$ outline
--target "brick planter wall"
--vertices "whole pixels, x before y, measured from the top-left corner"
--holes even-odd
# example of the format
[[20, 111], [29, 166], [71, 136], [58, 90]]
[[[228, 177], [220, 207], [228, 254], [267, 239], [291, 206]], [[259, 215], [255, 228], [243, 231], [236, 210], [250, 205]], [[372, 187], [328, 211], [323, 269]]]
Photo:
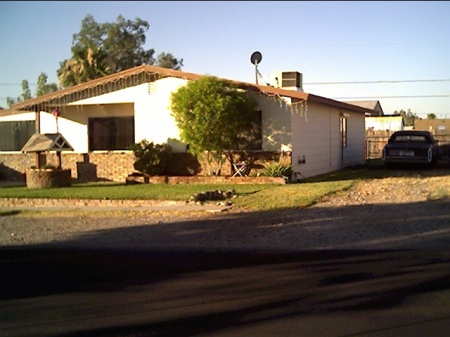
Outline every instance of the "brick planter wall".
[[[134, 171], [134, 167], [135, 155], [131, 152], [122, 152], [88, 153], [84, 154], [80, 153], [71, 153], [63, 152], [61, 163], [63, 169], [71, 170], [71, 177], [79, 182], [96, 181], [109, 181], [124, 182], [127, 176]], [[37, 164], [35, 154], [21, 153], [0, 153], [0, 179], [6, 181], [25, 181], [26, 171]], [[41, 165], [47, 164], [57, 166], [58, 160], [55, 153], [47, 153], [41, 155]]]
[[211, 184], [272, 184], [286, 184], [286, 180], [284, 178], [276, 177], [267, 177], [263, 176], [257, 177], [241, 177], [219, 176], [150, 176], [149, 179], [149, 183], [160, 184], [186, 184], [193, 183], [200, 184], [198, 183]]
[[[106, 181], [125, 182], [128, 176], [135, 171], [134, 167], [135, 157], [133, 152], [129, 151], [115, 151], [113, 152], [87, 153], [79, 153], [63, 152], [61, 155], [61, 164], [63, 169], [71, 170], [71, 177], [78, 182], [99, 181]], [[23, 153], [0, 153], [0, 180], [7, 181], [25, 181], [25, 174], [27, 170], [36, 165], [36, 158], [35, 154]], [[172, 176], [183, 176], [195, 178], [197, 176], [207, 176], [202, 161], [187, 153], [175, 153], [173, 163], [169, 169]], [[254, 154], [238, 153], [234, 155], [234, 161], [237, 162], [244, 160], [253, 162], [253, 167], [250, 173], [251, 176], [255, 176], [262, 172], [265, 164], [269, 162], [274, 162], [290, 163], [290, 158], [291, 154], [286, 152], [282, 154], [275, 152], [263, 152]], [[47, 164], [57, 166], [58, 160], [56, 153], [46, 153], [41, 155], [41, 165]], [[224, 177], [216, 177], [227, 179], [226, 177], [232, 175], [232, 170], [228, 161], [225, 161], [221, 172]]]
[[64, 187], [71, 186], [71, 170], [67, 170], [35, 169], [30, 169], [26, 171], [26, 182], [28, 188], [41, 188]]

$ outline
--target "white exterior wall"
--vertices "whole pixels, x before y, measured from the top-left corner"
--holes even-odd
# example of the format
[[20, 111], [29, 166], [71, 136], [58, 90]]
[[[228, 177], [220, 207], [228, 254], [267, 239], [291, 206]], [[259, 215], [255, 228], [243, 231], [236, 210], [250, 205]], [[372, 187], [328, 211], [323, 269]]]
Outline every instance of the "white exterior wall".
[[[170, 113], [170, 95], [180, 87], [186, 84], [187, 80], [176, 78], [166, 78], [150, 83], [146, 83], [111, 93], [71, 103], [70, 105], [83, 105], [82, 109], [86, 118], [77, 120], [84, 125], [83, 130], [78, 130], [77, 133], [86, 135], [84, 142], [80, 139], [78, 143], [77, 149], [85, 149], [86, 153], [88, 147], [87, 128], [88, 118], [93, 117], [134, 116], [135, 120], [135, 142], [139, 142], [144, 139], [158, 144], [169, 143], [175, 152], [179, 151], [181, 152], [186, 150], [185, 145], [177, 141], [180, 137], [179, 131], [173, 118]], [[72, 144], [67, 136], [66, 139]], [[65, 135], [60, 127], [61, 132]]]
[[[59, 131], [74, 149], [74, 153], [88, 153], [88, 119], [95, 117], [116, 117], [135, 116], [135, 141], [138, 142], [144, 139], [158, 143], [170, 143], [174, 151], [185, 151], [185, 145], [175, 140], [179, 138], [179, 131], [169, 109], [171, 92], [175, 91], [181, 86], [187, 84], [186, 80], [175, 78], [167, 78], [148, 84], [144, 84], [91, 98], [73, 102], [63, 109], [58, 120]], [[40, 125], [41, 133], [57, 133], [55, 117], [51, 113], [40, 112]], [[1, 121], [35, 120], [35, 112], [26, 113], [4, 116], [0, 117]]]
[[[338, 170], [347, 166], [365, 163], [365, 145], [364, 114], [352, 113], [335, 108], [330, 106], [312, 103], [307, 103], [307, 109], [292, 114], [292, 158], [293, 172], [299, 172], [297, 179], [306, 178]], [[347, 124], [347, 147], [342, 151], [340, 131], [340, 112], [348, 113]], [[304, 157], [305, 163], [299, 164], [299, 160], [303, 160]]]
[[370, 129], [377, 130], [387, 130], [396, 131], [403, 130], [403, 121], [401, 116], [397, 117], [366, 117], [365, 120], [365, 128], [366, 130]]
[[[307, 108], [292, 114], [292, 124], [293, 134], [292, 141], [293, 145], [292, 158], [293, 172], [300, 172], [296, 179], [306, 178], [339, 169], [340, 165], [339, 117], [339, 111], [331, 107], [311, 103], [307, 103]], [[306, 163], [297, 163], [304, 158]]]
[[268, 97], [264, 95], [257, 95], [256, 99], [258, 103], [258, 109], [260, 109], [262, 113], [262, 149], [266, 151], [290, 151], [292, 147], [291, 137], [292, 139], [290, 106], [285, 103], [280, 104], [280, 101]]
[[33, 112], [26, 112], [22, 113], [9, 115], [0, 116], [0, 122], [19, 121], [26, 121], [35, 120], [35, 113]]
[[171, 115], [170, 108], [170, 95], [188, 82], [186, 80], [175, 78], [165, 78], [154, 82], [142, 84], [111, 93], [71, 103], [73, 105], [87, 104], [89, 105], [108, 104], [108, 110], [113, 104], [124, 103], [134, 103], [134, 108], [130, 115], [128, 110], [124, 116], [134, 115], [135, 119], [135, 141], [139, 142], [144, 139], [157, 144], [167, 143], [172, 146], [173, 151], [178, 152], [182, 152], [186, 150], [185, 145], [179, 142], [180, 134], [174, 119]]
[[344, 151], [344, 158], [343, 167], [358, 165], [365, 165], [365, 146], [366, 142], [365, 127], [365, 115], [361, 113], [345, 111], [349, 116], [347, 119], [347, 147]]
[[[59, 131], [74, 149], [74, 153], [86, 153], [89, 151], [88, 144], [88, 124], [89, 118], [124, 117], [134, 115], [133, 104], [128, 103], [124, 104], [109, 104], [97, 103], [99, 104], [94, 104], [78, 106], [68, 106], [63, 109], [59, 118], [58, 119]], [[41, 113], [41, 133], [52, 133], [56, 132], [55, 119], [50, 113]]]
[[157, 144], [168, 143], [174, 152], [182, 152], [186, 151], [186, 146], [180, 142], [180, 133], [176, 124], [175, 120], [171, 115], [170, 105], [171, 99], [170, 97], [172, 92], [176, 92], [180, 87], [186, 85], [188, 81], [177, 78], [166, 78], [151, 83], [150, 85], [142, 85], [145, 91], [136, 96], [135, 107], [135, 124], [136, 142], [146, 139]]
[[[22, 121], [34, 121], [35, 119], [35, 113], [33, 112], [23, 112], [25, 113], [20, 113], [9, 115], [0, 116], [0, 122]], [[20, 153], [20, 151], [6, 151], [9, 153]], [[4, 135], [0, 135], [1, 138]]]
[[[298, 179], [310, 177], [341, 169], [343, 167], [365, 163], [365, 117], [363, 113], [345, 111], [326, 105], [308, 102], [305, 109], [292, 107], [288, 104], [262, 94], [254, 95], [258, 102], [258, 107], [262, 112], [262, 148], [266, 151], [292, 151], [293, 172], [299, 172]], [[72, 103], [63, 109], [58, 120], [59, 130], [74, 149], [74, 153], [88, 153], [88, 119], [92, 117], [114, 117], [135, 116], [135, 142], [145, 139], [158, 143], [169, 143], [175, 152], [185, 152], [185, 145], [178, 141], [180, 134], [170, 110], [170, 95], [189, 81], [177, 78], [165, 78], [149, 84], [148, 83], [92, 98]], [[55, 118], [50, 113], [41, 112], [41, 133], [56, 133]], [[342, 152], [339, 124], [340, 113], [347, 113], [347, 147]], [[0, 116], [0, 121], [34, 120], [35, 116], [34, 111], [6, 116]], [[298, 164], [305, 156], [306, 163]]]
[[[58, 118], [58, 125], [60, 133], [62, 133], [64, 137], [75, 150], [75, 152], [87, 152], [87, 126], [83, 125], [78, 122], [67, 119], [68, 115], [64, 114], [65, 115]], [[40, 129], [41, 133], [57, 133], [56, 121], [54, 116], [50, 113], [42, 111], [40, 113]], [[35, 112], [27, 112], [22, 114], [17, 114], [0, 117], [0, 122], [11, 121], [20, 121], [35, 120]], [[81, 137], [81, 135], [86, 135], [86, 137]]]

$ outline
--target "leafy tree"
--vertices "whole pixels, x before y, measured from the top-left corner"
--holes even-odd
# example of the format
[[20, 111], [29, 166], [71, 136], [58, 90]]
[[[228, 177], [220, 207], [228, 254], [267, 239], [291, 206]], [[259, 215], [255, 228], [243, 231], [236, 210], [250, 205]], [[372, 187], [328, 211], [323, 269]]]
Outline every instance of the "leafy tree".
[[11, 97], [7, 97], [7, 104], [10, 109], [11, 107], [11, 106], [15, 104], [20, 102], [20, 97], [17, 98], [19, 99], [15, 99]]
[[[172, 114], [180, 130], [180, 139], [189, 145], [189, 151], [196, 155], [206, 153], [207, 169], [210, 174], [220, 174], [224, 158], [228, 150], [239, 149], [241, 144], [247, 144], [254, 130], [257, 103], [247, 92], [240, 90], [230, 81], [211, 76], [203, 76], [199, 79], [189, 82], [171, 95], [171, 106]], [[213, 164], [217, 164], [216, 169], [212, 169]]]
[[42, 71], [38, 78], [37, 82], [36, 97], [37, 97], [53, 92], [57, 91], [58, 89], [57, 85], [54, 83], [47, 84], [47, 75], [44, 73]]
[[[47, 75], [44, 73], [42, 71], [38, 78], [37, 82], [36, 97], [49, 93], [59, 90], [58, 89], [57, 85], [54, 83], [47, 84]], [[29, 84], [27, 80], [22, 80], [22, 92], [21, 96], [15, 99], [11, 97], [7, 97], [7, 103], [10, 108], [13, 105], [27, 100], [33, 98], [30, 91]]]
[[22, 101], [24, 101], [32, 98], [31, 91], [29, 87], [29, 84], [27, 80], [23, 80], [22, 83], [22, 88], [23, 92], [21, 96]]
[[163, 53], [158, 54], [155, 64], [155, 66], [172, 69], [179, 70], [180, 70], [183, 65], [183, 59], [176, 59], [171, 53], [167, 53], [161, 52]]
[[12, 106], [13, 105], [20, 102], [20, 101], [17, 100], [12, 97], [8, 97], [6, 98], [7, 104], [7, 105], [10, 109]]
[[[119, 14], [115, 23], [97, 23], [94, 19], [92, 15], [87, 15], [83, 20], [79, 33], [73, 35], [72, 48], [72, 58], [60, 62], [60, 67], [57, 72], [60, 86], [68, 87], [111, 74], [145, 64], [155, 64], [154, 53], [154, 49], [144, 49], [143, 47], [146, 41], [146, 32], [149, 28], [148, 22], [137, 18], [134, 20], [127, 20]], [[159, 57], [161, 66], [179, 69], [182, 65], [182, 61], [175, 58], [170, 54], [161, 53]]]
[[13, 105], [32, 98], [31, 94], [31, 90], [30, 90], [28, 81], [27, 80], [23, 80], [21, 84], [22, 86], [22, 92], [21, 96], [17, 97], [18, 98], [7, 97], [7, 103], [10, 108]]
[[60, 62], [60, 67], [57, 71], [58, 81], [59, 86], [64, 87], [68, 87], [107, 75], [107, 72], [98, 67], [97, 67], [99, 55], [91, 48], [87, 48], [85, 52], [78, 51], [74, 51], [71, 59]]
[[427, 119], [436, 119], [436, 115], [433, 113], [429, 113], [431, 114], [427, 114]]
[[403, 118], [405, 126], [414, 126], [414, 121], [415, 119], [419, 119], [418, 115], [414, 113], [413, 113], [409, 108], [407, 112], [402, 109], [398, 113], [397, 109], [394, 113], [396, 115], [401, 115]]

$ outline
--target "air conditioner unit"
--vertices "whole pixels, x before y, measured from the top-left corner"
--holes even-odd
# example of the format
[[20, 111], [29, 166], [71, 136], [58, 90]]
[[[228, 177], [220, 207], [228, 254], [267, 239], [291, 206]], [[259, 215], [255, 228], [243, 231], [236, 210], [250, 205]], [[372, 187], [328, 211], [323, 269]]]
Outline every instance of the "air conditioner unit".
[[272, 86], [281, 88], [289, 90], [293, 90], [303, 92], [303, 75], [296, 71], [278, 71], [274, 73], [271, 83]]

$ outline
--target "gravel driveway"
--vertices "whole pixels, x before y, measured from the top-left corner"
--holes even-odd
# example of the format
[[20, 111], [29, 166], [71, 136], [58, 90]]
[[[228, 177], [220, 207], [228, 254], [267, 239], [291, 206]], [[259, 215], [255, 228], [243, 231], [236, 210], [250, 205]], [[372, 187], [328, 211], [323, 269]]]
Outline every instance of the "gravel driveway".
[[36, 244], [60, 245], [78, 247], [115, 248], [131, 247], [135, 248], [210, 249], [280, 249], [296, 250], [329, 249], [446, 249], [450, 246], [450, 180], [447, 169], [419, 175], [414, 172], [399, 172], [398, 177], [368, 180], [357, 184], [351, 190], [327, 197], [315, 205], [308, 208], [271, 212], [250, 212], [233, 208], [227, 212], [215, 214], [200, 212], [187, 213], [171, 212], [131, 212], [73, 213], [69, 212], [9, 214], [0, 217], [0, 246], [14, 246]]

